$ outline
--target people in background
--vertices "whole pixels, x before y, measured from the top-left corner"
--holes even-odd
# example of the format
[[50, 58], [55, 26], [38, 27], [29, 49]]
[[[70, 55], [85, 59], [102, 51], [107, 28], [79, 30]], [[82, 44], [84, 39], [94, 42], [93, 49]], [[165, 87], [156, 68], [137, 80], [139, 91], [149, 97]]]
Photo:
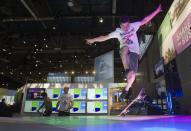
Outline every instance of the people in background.
[[58, 115], [61, 116], [69, 116], [70, 114], [70, 109], [72, 108], [73, 104], [72, 95], [68, 93], [69, 89], [69, 87], [64, 87], [64, 94], [59, 97], [58, 100], [56, 108], [58, 111]]
[[0, 103], [0, 116], [7, 117], [11, 117], [12, 115], [11, 111], [7, 104], [6, 103], [4, 98], [3, 98]]
[[44, 101], [42, 105], [41, 105], [37, 111], [38, 112], [43, 108], [45, 108], [45, 111], [43, 112], [43, 116], [50, 116], [52, 112], [52, 102], [48, 96], [47, 97], [47, 93], [43, 93], [43, 97]]

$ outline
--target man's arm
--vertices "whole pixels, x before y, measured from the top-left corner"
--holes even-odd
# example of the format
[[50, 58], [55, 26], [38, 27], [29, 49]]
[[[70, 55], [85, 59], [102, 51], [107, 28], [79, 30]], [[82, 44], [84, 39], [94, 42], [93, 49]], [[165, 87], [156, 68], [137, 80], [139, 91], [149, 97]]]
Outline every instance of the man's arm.
[[60, 104], [60, 101], [58, 101], [56, 107], [56, 109], [57, 111]]
[[39, 108], [37, 111], [38, 113], [40, 109], [44, 107], [45, 103], [43, 101], [43, 103]]
[[90, 45], [91, 45], [96, 42], [102, 42], [110, 39], [109, 35], [104, 35], [106, 36], [101, 36], [90, 39], [86, 39], [86, 43]]
[[144, 19], [139, 22], [141, 22], [141, 26], [148, 23], [149, 22], [159, 13], [162, 11], [161, 6], [160, 4], [157, 9], [149, 15], [144, 18]]

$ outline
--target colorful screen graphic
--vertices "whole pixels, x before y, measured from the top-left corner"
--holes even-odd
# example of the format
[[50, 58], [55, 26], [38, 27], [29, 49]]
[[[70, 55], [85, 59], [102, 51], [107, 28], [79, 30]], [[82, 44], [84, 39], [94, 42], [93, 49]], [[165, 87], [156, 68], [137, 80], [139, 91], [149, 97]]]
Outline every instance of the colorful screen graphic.
[[70, 113], [85, 113], [86, 111], [86, 102], [84, 101], [75, 101], [74, 100], [73, 107], [70, 111]]
[[107, 113], [108, 111], [108, 102], [106, 101], [90, 101], [88, 102], [87, 103], [87, 113]]
[[38, 108], [42, 105], [43, 101], [26, 101], [25, 104], [24, 112], [37, 112]]
[[29, 88], [27, 91], [27, 95], [26, 99], [29, 100], [38, 100], [43, 99], [42, 93], [43, 94], [45, 92], [45, 88]]
[[56, 107], [57, 103], [57, 101], [52, 101], [52, 113], [57, 113]]
[[[78, 100], [78, 99], [81, 100], [79, 99], [85, 100], [86, 98], [87, 90], [85, 89], [75, 88], [77, 89], [69, 89], [69, 93], [73, 96], [73, 99]], [[58, 99], [60, 95], [64, 94], [64, 89], [62, 88], [57, 88], [53, 89], [47, 89], [47, 93], [49, 98], [52, 99]]]
[[95, 77], [95, 81], [98, 82], [102, 82], [113, 83], [114, 81], [114, 63], [113, 58], [114, 60], [114, 54], [113, 56], [114, 52], [112, 51], [109, 52], [95, 58], [95, 65], [94, 65], [96, 72]]
[[64, 89], [60, 88], [53, 88], [55, 89], [51, 88], [53, 89], [49, 88], [51, 89], [47, 89], [47, 93], [49, 98], [52, 99], [58, 99], [60, 95], [64, 94]]
[[154, 65], [154, 77], [157, 78], [163, 75], [164, 73], [164, 60], [162, 57], [159, 62]]
[[88, 100], [107, 100], [107, 94], [108, 96], [107, 88], [97, 88], [95, 89], [88, 89]]
[[86, 98], [87, 93], [87, 89], [83, 89], [77, 88], [75, 89], [70, 89], [69, 92], [73, 97], [74, 100], [82, 99], [85, 100]]

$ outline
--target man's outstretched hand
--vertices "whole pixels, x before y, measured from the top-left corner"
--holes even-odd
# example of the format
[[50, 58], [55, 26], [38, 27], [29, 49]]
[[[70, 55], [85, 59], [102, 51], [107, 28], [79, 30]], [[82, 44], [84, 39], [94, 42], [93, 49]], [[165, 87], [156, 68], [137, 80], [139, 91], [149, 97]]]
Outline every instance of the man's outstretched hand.
[[94, 41], [93, 39], [86, 39], [86, 44], [91, 45], [95, 42]]
[[162, 5], [161, 4], [157, 7], [156, 12], [158, 13], [162, 12]]

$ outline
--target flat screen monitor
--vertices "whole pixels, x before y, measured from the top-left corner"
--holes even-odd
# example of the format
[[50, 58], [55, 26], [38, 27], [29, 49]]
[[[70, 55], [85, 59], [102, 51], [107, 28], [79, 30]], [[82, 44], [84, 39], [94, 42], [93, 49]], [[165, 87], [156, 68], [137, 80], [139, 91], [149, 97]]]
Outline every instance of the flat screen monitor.
[[97, 113], [95, 114], [104, 113], [108, 113], [108, 102], [106, 101], [88, 101], [87, 104], [87, 113]]
[[164, 60], [162, 57], [154, 66], [154, 76], [155, 78], [159, 78], [160, 76], [164, 75], [165, 70], [164, 67]]
[[39, 108], [43, 103], [43, 101], [39, 101], [35, 100], [36, 101], [26, 101], [25, 103], [24, 112], [37, 112], [37, 111]]
[[45, 88], [28, 88], [27, 92], [27, 96], [26, 99], [29, 100], [39, 100], [43, 99], [43, 93], [45, 93]]
[[50, 88], [48, 89], [47, 90], [47, 94], [50, 99], [58, 99], [60, 95], [64, 94], [64, 89], [62, 88]]
[[95, 89], [91, 88], [93, 89], [88, 89], [87, 99], [90, 100], [107, 100], [108, 98], [108, 88], [93, 88]]
[[70, 111], [70, 113], [86, 113], [86, 101], [74, 101], [73, 103], [73, 107]]
[[70, 89], [69, 92], [73, 97], [74, 100], [85, 100], [87, 95], [87, 89], [83, 88], [73, 88], [75, 89]]

